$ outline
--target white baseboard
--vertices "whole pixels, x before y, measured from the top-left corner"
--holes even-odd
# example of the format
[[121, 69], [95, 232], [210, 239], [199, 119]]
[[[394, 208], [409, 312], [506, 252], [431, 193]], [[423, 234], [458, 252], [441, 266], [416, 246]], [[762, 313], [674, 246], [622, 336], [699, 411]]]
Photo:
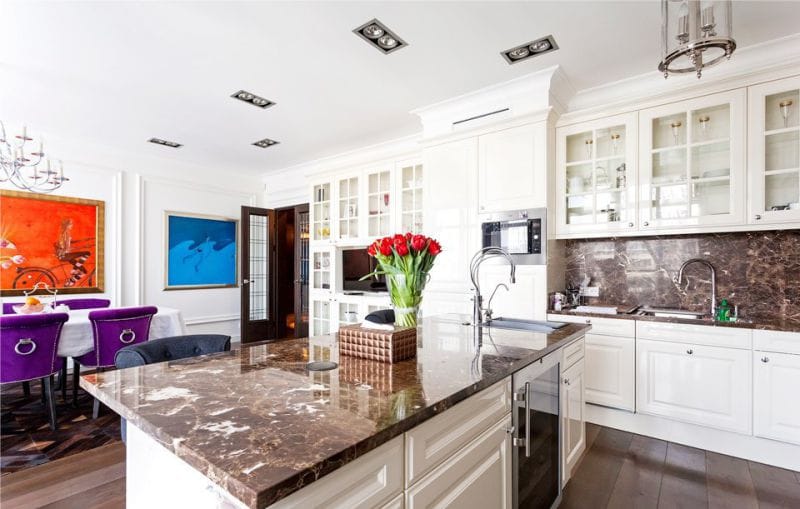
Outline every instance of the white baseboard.
[[586, 409], [586, 421], [596, 424], [659, 439], [771, 465], [800, 472], [800, 446], [792, 444], [675, 421], [664, 418], [587, 404]]

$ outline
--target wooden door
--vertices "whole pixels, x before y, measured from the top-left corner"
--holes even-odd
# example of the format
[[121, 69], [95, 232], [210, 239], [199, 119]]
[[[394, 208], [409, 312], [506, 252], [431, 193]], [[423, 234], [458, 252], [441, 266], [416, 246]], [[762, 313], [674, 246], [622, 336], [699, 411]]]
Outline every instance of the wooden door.
[[307, 204], [295, 207], [295, 235], [294, 298], [295, 320], [295, 337], [308, 337], [309, 329], [309, 271], [310, 249], [310, 218], [309, 207]]
[[242, 229], [242, 243], [241, 272], [242, 276], [241, 295], [241, 341], [245, 343], [273, 339], [275, 335], [274, 306], [274, 281], [273, 277], [276, 227], [274, 210], [243, 206], [241, 219]]

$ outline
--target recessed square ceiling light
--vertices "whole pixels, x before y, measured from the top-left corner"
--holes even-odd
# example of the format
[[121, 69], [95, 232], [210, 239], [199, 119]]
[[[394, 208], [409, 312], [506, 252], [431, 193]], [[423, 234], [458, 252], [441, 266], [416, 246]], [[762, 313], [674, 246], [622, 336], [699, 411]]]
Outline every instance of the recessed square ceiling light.
[[275, 105], [275, 103], [269, 100], [251, 93], [244, 90], [241, 90], [231, 95], [231, 97], [253, 105], [258, 107], [262, 109], [265, 109], [271, 106]]
[[374, 19], [353, 30], [354, 33], [371, 44], [385, 54], [387, 54], [409, 45], [399, 37], [392, 31], [379, 21]]
[[260, 140], [253, 143], [251, 144], [255, 146], [256, 146], [260, 148], [266, 148], [270, 147], [279, 143], [280, 142], [267, 138]]
[[504, 59], [510, 64], [512, 64], [559, 49], [552, 35], [529, 42], [501, 52]]
[[181, 144], [157, 138], [152, 138], [148, 140], [148, 142], [172, 148], [178, 148], [184, 145]]

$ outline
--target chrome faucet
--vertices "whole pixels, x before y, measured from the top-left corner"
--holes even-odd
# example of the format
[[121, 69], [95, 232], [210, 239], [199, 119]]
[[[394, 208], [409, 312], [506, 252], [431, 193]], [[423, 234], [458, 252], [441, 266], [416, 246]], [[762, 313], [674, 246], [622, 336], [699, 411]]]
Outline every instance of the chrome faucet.
[[711, 318], [714, 319], [716, 310], [716, 271], [712, 264], [706, 260], [698, 258], [693, 258], [684, 262], [681, 266], [675, 280], [677, 284], [681, 283], [683, 279], [684, 269], [689, 265], [693, 263], [700, 263], [707, 266], [710, 270], [711, 278]]
[[[481, 249], [473, 255], [470, 265], [470, 276], [474, 292], [472, 326], [478, 326], [484, 322], [484, 312], [486, 311], [488, 317], [491, 317], [491, 309], [484, 310], [483, 305], [483, 299], [480, 289], [479, 273], [481, 264], [488, 259], [500, 257], [505, 258], [508, 262], [510, 266], [510, 283], [515, 283], [516, 264], [510, 254], [504, 249], [497, 247], [489, 246]], [[492, 294], [492, 298], [500, 286], [506, 286], [502, 284], [497, 286]]]

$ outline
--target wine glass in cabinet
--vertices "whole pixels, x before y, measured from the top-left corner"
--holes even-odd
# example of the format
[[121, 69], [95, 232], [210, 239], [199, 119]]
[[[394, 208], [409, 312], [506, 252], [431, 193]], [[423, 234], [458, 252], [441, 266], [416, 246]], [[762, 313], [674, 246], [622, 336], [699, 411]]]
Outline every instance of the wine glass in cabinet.
[[734, 224], [740, 224], [744, 218], [744, 185], [745, 93], [742, 89], [718, 94], [644, 110], [639, 113], [640, 165], [640, 229], [663, 229]]
[[556, 182], [558, 199], [556, 211], [558, 221], [557, 230], [559, 236], [586, 234], [604, 234], [622, 231], [632, 231], [636, 229], [636, 137], [636, 112], [563, 127], [557, 130], [557, 175]]
[[800, 77], [794, 77], [749, 87], [749, 173], [750, 177], [749, 210], [749, 222], [753, 224], [800, 222]]

